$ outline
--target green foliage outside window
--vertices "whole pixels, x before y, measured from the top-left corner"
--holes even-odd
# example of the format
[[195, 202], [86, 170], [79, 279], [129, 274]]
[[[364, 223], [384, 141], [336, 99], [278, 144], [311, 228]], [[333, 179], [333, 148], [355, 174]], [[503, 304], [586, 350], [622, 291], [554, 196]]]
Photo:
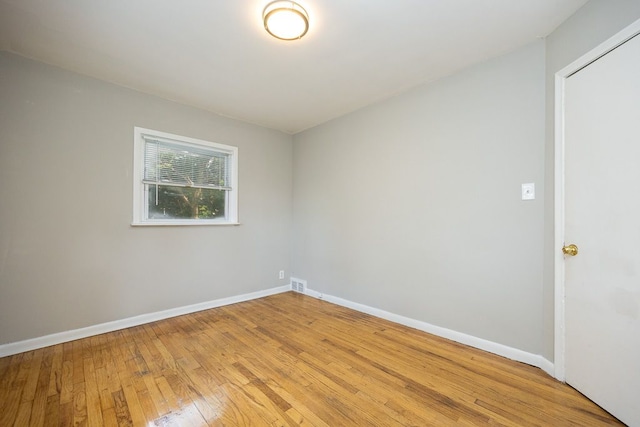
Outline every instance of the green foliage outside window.
[[156, 219], [168, 218], [183, 219], [212, 219], [225, 216], [225, 208], [226, 192], [222, 190], [184, 187], [167, 186], [159, 185], [157, 191], [157, 204], [156, 201], [156, 185], [149, 185], [149, 218]]

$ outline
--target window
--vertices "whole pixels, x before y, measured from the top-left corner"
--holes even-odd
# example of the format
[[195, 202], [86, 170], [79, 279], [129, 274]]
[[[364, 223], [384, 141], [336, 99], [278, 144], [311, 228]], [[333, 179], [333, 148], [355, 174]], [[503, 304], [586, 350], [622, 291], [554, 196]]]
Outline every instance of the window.
[[238, 151], [235, 147], [165, 133], [136, 127], [134, 145], [134, 202], [133, 225], [168, 225], [237, 224], [237, 173]]

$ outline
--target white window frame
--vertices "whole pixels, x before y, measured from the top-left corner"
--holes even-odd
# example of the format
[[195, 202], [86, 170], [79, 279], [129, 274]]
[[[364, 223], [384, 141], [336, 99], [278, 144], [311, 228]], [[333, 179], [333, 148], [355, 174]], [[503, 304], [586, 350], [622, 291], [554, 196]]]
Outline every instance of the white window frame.
[[[134, 154], [133, 177], [133, 217], [132, 226], [165, 226], [188, 225], [238, 225], [238, 148], [236, 147], [198, 139], [163, 132], [134, 126]], [[216, 152], [220, 152], [230, 155], [231, 168], [230, 181], [231, 190], [226, 191], [226, 213], [225, 218], [207, 219], [149, 219], [147, 209], [147, 196], [143, 182], [144, 174], [145, 150], [145, 136], [162, 140], [167, 140], [172, 143], [208, 149]]]

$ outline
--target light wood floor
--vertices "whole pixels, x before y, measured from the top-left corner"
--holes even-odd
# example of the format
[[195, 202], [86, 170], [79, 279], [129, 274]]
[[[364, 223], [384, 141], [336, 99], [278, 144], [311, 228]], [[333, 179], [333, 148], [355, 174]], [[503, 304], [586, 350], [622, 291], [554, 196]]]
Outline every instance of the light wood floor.
[[573, 389], [550, 378], [540, 370], [367, 315], [298, 294], [286, 293], [101, 335], [0, 359], [0, 426], [57, 425], [192, 426], [217, 425], [252, 426], [437, 426], [441, 425], [576, 426], [620, 425], [615, 419]]

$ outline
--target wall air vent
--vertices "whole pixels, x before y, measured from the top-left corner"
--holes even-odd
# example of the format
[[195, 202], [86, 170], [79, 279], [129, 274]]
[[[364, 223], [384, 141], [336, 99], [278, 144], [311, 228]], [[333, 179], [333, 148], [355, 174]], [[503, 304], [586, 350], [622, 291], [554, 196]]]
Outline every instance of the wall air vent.
[[291, 289], [295, 292], [301, 293], [305, 293], [306, 292], [307, 284], [306, 280], [299, 279], [295, 278], [291, 278]]

